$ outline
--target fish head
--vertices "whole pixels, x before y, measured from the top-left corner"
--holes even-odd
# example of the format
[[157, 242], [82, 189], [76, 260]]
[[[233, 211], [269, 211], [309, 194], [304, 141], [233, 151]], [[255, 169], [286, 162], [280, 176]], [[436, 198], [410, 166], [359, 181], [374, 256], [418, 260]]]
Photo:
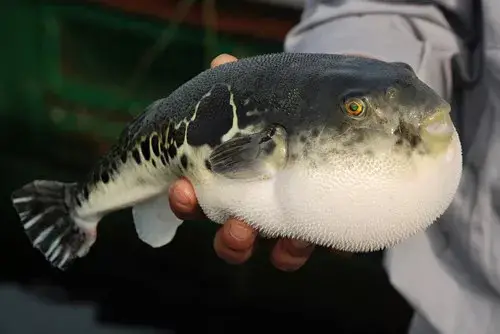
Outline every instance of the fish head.
[[459, 138], [450, 116], [450, 105], [430, 87], [418, 78], [410, 66], [400, 63], [391, 63], [356, 57], [346, 57], [344, 66], [323, 73], [317, 90], [315, 107], [324, 118], [311, 128], [310, 124], [303, 125], [302, 135], [288, 147], [293, 157], [298, 157], [289, 167], [291, 171], [283, 184], [291, 194], [284, 196], [291, 220], [308, 221], [310, 240], [321, 240], [322, 244], [346, 251], [366, 251], [382, 249], [393, 245], [427, 228], [446, 211], [453, 199], [458, 187], [462, 171], [462, 158]]
[[411, 67], [403, 63], [377, 63], [377, 67], [373, 68], [369, 66], [362, 67], [349, 73], [343, 81], [345, 85], [340, 94], [334, 95], [337, 115], [332, 126], [347, 142], [351, 142], [354, 138], [360, 141], [362, 146], [366, 141], [377, 142], [384, 141], [404, 148], [408, 151], [419, 151], [426, 154], [438, 155], [446, 151], [456, 133], [450, 114], [451, 109], [450, 104], [425, 83], [419, 79]]

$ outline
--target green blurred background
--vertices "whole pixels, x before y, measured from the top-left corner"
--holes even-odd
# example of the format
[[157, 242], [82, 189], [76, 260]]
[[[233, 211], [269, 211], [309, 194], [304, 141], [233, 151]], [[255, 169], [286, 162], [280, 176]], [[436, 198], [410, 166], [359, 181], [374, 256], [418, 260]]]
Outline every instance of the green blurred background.
[[[185, 0], [181, 1], [147, 0], [67, 1], [63, 2], [17, 0], [0, 4], [0, 75], [1, 195], [2, 221], [0, 227], [0, 280], [5, 284], [14, 284], [40, 297], [65, 305], [84, 302], [96, 306], [99, 322], [137, 325], [188, 332], [197, 326], [220, 332], [252, 332], [265, 329], [313, 332], [327, 328], [331, 333], [403, 333], [411, 316], [411, 309], [390, 286], [380, 264], [380, 254], [344, 258], [319, 249], [307, 265], [297, 273], [282, 273], [272, 267], [268, 259], [271, 242], [261, 241], [252, 260], [241, 266], [229, 266], [217, 258], [212, 249], [212, 240], [217, 227], [211, 222], [186, 222], [173, 243], [159, 250], [152, 250], [137, 239], [129, 210], [108, 216], [100, 226], [98, 241], [89, 255], [63, 274], [51, 269], [38, 252], [32, 249], [24, 235], [9, 202], [10, 191], [35, 178], [56, 179], [66, 181], [78, 180], [110, 145], [127, 122], [153, 100], [167, 95], [178, 86], [208, 67], [211, 59], [222, 52], [241, 57], [281, 51], [285, 34], [300, 19], [300, 9], [245, 1]], [[0, 333], [2, 320], [9, 313], [0, 311]], [[31, 316], [28, 312], [23, 319], [28, 322]]]

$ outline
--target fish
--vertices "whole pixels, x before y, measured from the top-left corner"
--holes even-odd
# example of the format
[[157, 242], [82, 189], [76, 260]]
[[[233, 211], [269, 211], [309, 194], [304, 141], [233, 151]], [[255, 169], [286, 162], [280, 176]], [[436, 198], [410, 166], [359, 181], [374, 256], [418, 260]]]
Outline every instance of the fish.
[[182, 176], [193, 184], [200, 207], [210, 221], [222, 224], [230, 217], [241, 219], [267, 237], [291, 238], [347, 252], [370, 252], [389, 248], [426, 229], [446, 211], [456, 193], [462, 173], [462, 151], [459, 136], [450, 115], [450, 104], [419, 78], [411, 66], [401, 62], [390, 62], [351, 55], [295, 53], [274, 53], [245, 58], [204, 71], [183, 84], [166, 97], [152, 102], [126, 126], [113, 146], [95, 164], [93, 169], [78, 182], [35, 180], [12, 192], [11, 200], [29, 240], [54, 267], [65, 270], [77, 259], [87, 255], [97, 238], [97, 225], [107, 214], [130, 207], [138, 238], [153, 248], [163, 247], [173, 240], [182, 221], [175, 216], [168, 204], [168, 188]]

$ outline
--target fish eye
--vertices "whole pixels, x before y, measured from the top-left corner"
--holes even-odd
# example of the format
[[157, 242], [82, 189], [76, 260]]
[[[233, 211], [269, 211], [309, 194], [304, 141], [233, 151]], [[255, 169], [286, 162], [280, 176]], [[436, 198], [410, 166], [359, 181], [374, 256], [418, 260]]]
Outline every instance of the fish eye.
[[361, 117], [364, 114], [366, 109], [366, 105], [364, 100], [360, 98], [348, 98], [348, 99], [344, 101], [343, 109], [349, 116], [359, 118], [357, 117]]

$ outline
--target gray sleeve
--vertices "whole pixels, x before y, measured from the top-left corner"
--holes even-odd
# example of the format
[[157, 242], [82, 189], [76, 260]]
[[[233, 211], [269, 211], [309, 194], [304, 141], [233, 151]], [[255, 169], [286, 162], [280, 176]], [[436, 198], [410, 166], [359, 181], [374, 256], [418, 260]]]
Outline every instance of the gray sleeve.
[[[411, 65], [419, 76], [423, 80], [446, 98], [450, 98], [451, 90], [451, 57], [460, 51], [460, 44], [443, 13], [435, 5], [419, 5], [413, 4], [409, 1], [365, 1], [354, 0], [350, 1], [307, 1], [301, 22], [291, 30], [285, 41], [285, 50], [289, 52], [298, 52], [351, 53], [362, 54], [388, 61], [402, 61]], [[417, 4], [424, 1], [412, 1]]]
[[[454, 201], [444, 216], [427, 231], [409, 239], [386, 253], [385, 264], [391, 283], [414, 307], [418, 315], [413, 321], [411, 333], [500, 334], [500, 168], [500, 72], [500, 23], [494, 13], [500, 11], [500, 0], [482, 0], [488, 9], [484, 24], [486, 33], [484, 66], [486, 70], [477, 89], [468, 92], [462, 104], [465, 120], [461, 135], [464, 146], [464, 170], [460, 186]], [[285, 50], [291, 52], [357, 53], [390, 61], [401, 61], [410, 64], [422, 79], [446, 98], [451, 99], [452, 86], [451, 57], [463, 51], [458, 32], [450, 26], [449, 16], [445, 17], [442, 10], [444, 8], [467, 22], [467, 8], [472, 3], [467, 0], [444, 0], [424, 1], [392, 0], [367, 1], [359, 0], [333, 1], [308, 1], [301, 21], [286, 37]]]

